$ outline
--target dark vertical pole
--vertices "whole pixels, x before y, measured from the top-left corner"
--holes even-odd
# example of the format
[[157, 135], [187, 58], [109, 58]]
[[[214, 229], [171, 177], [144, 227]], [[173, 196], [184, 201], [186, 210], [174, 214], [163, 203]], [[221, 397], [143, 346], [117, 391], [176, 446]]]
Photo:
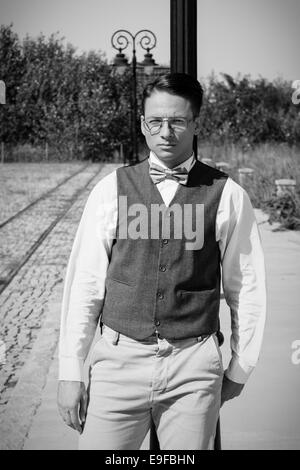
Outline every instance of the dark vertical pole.
[[[171, 73], [188, 73], [197, 79], [197, 0], [170, 0], [170, 21], [171, 43]], [[155, 432], [155, 428], [152, 421], [150, 437], [150, 449], [159, 451], [159, 443]], [[214, 445], [215, 450], [221, 450], [220, 420], [217, 424], [216, 435]], [[197, 137], [195, 137], [193, 146], [195, 155], [197, 158]]]
[[214, 443], [214, 450], [222, 450], [221, 445], [221, 437], [220, 424], [220, 420], [219, 418], [217, 422], [216, 433]]
[[171, 72], [188, 73], [197, 79], [197, 0], [170, 0], [171, 8], [170, 15], [171, 31]]
[[150, 450], [160, 451], [160, 446], [157, 435], [153, 418], [151, 418], [150, 431]]
[[[171, 47], [171, 72], [176, 73], [188, 73], [197, 79], [197, 0], [170, 0], [170, 25], [171, 39], [170, 43]], [[195, 155], [197, 158], [197, 137], [195, 135], [193, 146]]]
[[136, 55], [135, 44], [133, 47], [133, 57], [132, 61], [133, 75], [133, 159], [134, 163], [138, 162], [139, 158], [138, 157], [138, 153], [137, 132], [137, 92], [136, 71]]

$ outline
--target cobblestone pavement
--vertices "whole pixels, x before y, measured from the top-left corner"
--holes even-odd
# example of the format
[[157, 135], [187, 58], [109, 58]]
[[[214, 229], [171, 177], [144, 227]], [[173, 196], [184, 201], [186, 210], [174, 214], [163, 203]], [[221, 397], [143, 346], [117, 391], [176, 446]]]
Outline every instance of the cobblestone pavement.
[[[92, 175], [98, 173], [76, 200], [69, 210], [57, 224], [38, 248], [20, 270], [0, 296], [1, 321], [0, 334], [0, 344], [5, 345], [5, 360], [0, 373], [0, 418], [4, 410], [12, 391], [18, 380], [20, 372], [28, 357], [41, 325], [46, 304], [54, 288], [63, 281], [66, 267], [75, 233], [88, 195], [97, 182], [114, 169], [117, 165], [108, 164], [103, 167], [99, 173], [100, 166], [92, 165], [89, 170], [72, 181], [73, 189], [62, 188], [62, 193], [56, 194], [55, 198], [51, 197], [51, 211], [47, 212], [47, 206], [43, 206], [28, 223], [40, 229], [42, 224], [50, 223], [50, 218], [57, 216], [66, 206], [78, 189], [83, 187]], [[24, 247], [17, 237], [22, 238], [23, 225], [14, 228], [19, 231], [14, 237], [11, 233], [9, 239], [20, 252], [24, 252]], [[29, 228], [27, 233], [35, 235], [34, 227]], [[10, 249], [10, 254], [15, 251], [5, 242]], [[28, 235], [28, 244], [32, 243]]]
[[78, 171], [86, 166], [86, 162], [74, 162], [46, 163], [9, 163], [0, 165], [0, 224], [37, 199], [43, 194], [55, 187], [66, 178], [74, 174]]

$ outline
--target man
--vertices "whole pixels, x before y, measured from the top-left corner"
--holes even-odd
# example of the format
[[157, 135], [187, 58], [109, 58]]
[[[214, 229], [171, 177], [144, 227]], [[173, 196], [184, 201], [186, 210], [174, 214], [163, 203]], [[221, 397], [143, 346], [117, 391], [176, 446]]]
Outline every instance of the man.
[[[141, 129], [150, 150], [149, 158], [135, 165], [121, 168], [102, 179], [93, 190], [86, 205], [73, 247], [66, 276], [62, 313], [60, 344], [60, 379], [58, 393], [58, 406], [64, 422], [80, 432], [79, 449], [139, 449], [149, 429], [151, 414], [155, 424], [161, 449], [212, 449], [220, 406], [224, 402], [239, 395], [258, 359], [265, 319], [265, 290], [264, 263], [259, 234], [251, 204], [245, 191], [225, 174], [197, 161], [193, 154], [193, 139], [200, 131], [199, 114], [202, 101], [202, 89], [198, 81], [185, 74], [167, 74], [148, 85], [144, 91]], [[218, 333], [221, 270], [225, 298], [231, 310], [232, 335], [231, 340], [232, 357], [225, 374], [217, 338]], [[91, 357], [89, 390], [87, 394], [83, 381], [83, 366], [96, 330], [101, 311], [103, 334], [94, 346]]]

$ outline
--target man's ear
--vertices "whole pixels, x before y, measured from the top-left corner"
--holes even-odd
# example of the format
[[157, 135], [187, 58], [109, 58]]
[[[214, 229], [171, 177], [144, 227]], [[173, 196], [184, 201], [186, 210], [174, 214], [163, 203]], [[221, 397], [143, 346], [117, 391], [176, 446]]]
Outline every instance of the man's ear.
[[201, 127], [200, 126], [200, 118], [198, 115], [194, 120], [195, 125], [194, 134], [194, 135], [198, 135], [200, 132]]
[[143, 124], [144, 120], [145, 119], [143, 115], [141, 115], [141, 131], [144, 136], [145, 136], [145, 132], [146, 132]]

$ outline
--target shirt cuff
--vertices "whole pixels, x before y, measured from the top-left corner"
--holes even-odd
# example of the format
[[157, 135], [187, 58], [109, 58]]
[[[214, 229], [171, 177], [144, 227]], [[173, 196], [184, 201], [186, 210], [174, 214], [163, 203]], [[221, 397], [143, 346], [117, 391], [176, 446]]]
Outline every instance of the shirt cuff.
[[252, 366], [246, 365], [242, 359], [238, 357], [232, 357], [229, 364], [227, 369], [225, 372], [226, 377], [232, 381], [241, 384], [245, 384], [253, 370], [254, 370], [255, 366]]
[[77, 381], [84, 382], [84, 361], [77, 357], [59, 357], [59, 369], [58, 380], [71, 381]]

